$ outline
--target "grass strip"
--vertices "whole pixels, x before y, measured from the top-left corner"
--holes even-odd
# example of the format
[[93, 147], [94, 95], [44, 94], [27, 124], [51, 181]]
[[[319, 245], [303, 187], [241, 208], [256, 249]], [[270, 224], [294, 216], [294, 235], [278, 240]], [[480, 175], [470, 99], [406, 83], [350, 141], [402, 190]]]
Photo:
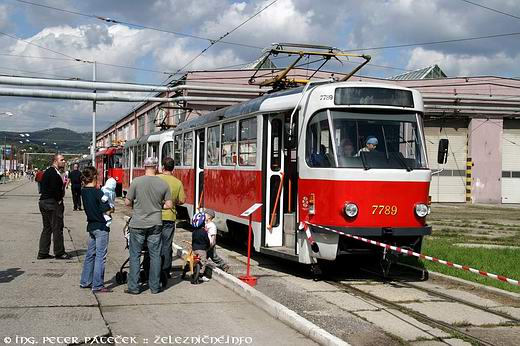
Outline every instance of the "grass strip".
[[[422, 253], [459, 264], [468, 266], [491, 273], [502, 275], [515, 280], [520, 280], [520, 249], [512, 248], [488, 248], [478, 247], [472, 248], [453, 245], [448, 239], [424, 237]], [[482, 276], [429, 261], [423, 261], [424, 266], [430, 270], [471, 281], [513, 292], [520, 293], [520, 286], [516, 286], [493, 279]]]

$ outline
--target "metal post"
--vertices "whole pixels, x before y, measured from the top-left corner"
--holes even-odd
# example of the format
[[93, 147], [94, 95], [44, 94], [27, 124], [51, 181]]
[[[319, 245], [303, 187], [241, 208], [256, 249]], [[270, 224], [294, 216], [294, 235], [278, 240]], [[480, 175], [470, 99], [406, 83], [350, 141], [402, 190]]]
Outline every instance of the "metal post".
[[[93, 103], [92, 118], [92, 141], [91, 148], [90, 153], [91, 151], [92, 166], [96, 167], [95, 166], [95, 157], [96, 137], [96, 102], [94, 99]], [[94, 60], [93, 65], [93, 81], [96, 81], [96, 63]], [[94, 90], [94, 93], [96, 93], [96, 90]]]
[[7, 144], [6, 135], [4, 135], [4, 149], [2, 154], [3, 158], [3, 182], [5, 185], [6, 181], [6, 163], [7, 165], [6, 158], [6, 154]]

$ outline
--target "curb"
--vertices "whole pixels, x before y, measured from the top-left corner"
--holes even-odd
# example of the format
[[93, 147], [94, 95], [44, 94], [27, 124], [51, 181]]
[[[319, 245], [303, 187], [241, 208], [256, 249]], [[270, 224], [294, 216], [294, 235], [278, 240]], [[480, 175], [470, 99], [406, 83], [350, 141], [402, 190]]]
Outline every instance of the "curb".
[[[337, 345], [350, 346], [349, 344], [321, 328], [279, 303], [235, 277], [217, 268], [213, 270], [213, 278], [218, 282], [263, 310], [273, 317], [281, 321], [290, 327], [321, 345], [330, 346]], [[182, 257], [184, 250], [174, 243], [173, 248], [177, 256]]]
[[452, 276], [432, 271], [428, 271], [428, 274], [431, 276], [447, 280], [449, 280], [475, 287], [497, 294], [510, 298], [520, 299], [520, 294], [513, 292], [508, 291], [498, 288], [467, 280]]

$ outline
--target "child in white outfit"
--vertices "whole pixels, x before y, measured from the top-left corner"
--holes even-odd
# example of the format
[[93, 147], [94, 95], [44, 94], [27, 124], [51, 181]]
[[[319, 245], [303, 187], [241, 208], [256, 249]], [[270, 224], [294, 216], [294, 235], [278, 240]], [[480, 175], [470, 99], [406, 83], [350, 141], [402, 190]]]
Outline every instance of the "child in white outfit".
[[115, 206], [115, 201], [116, 195], [115, 191], [117, 183], [115, 179], [113, 178], [109, 178], [101, 189], [104, 195], [101, 200], [102, 200], [102, 202], [108, 203], [111, 208], [111, 210], [103, 214], [106, 221], [106, 227], [110, 227], [112, 220], [111, 214], [113, 213]]

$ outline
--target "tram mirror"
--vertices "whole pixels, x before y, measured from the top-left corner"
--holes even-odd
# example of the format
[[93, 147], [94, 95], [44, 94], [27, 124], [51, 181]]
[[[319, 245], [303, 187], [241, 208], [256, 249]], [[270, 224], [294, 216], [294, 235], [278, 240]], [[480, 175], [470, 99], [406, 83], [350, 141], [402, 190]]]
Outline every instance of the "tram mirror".
[[438, 153], [438, 160], [437, 160], [439, 164], [444, 164], [447, 162], [448, 152], [449, 140], [447, 139], [441, 139], [439, 140]]

